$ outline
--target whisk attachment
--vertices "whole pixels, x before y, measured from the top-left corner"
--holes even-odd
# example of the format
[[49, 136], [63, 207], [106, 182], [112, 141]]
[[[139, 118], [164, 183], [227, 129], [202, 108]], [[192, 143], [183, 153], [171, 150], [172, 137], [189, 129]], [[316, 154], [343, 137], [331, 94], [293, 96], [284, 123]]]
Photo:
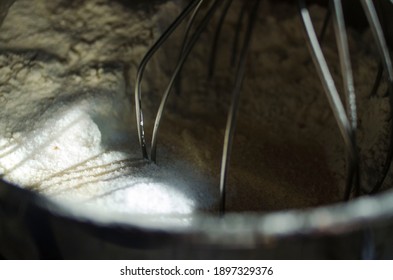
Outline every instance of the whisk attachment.
[[[309, 48], [316, 68], [335, 118], [346, 146], [348, 166], [347, 171], [347, 181], [345, 191], [344, 200], [348, 200], [354, 183], [358, 184], [359, 180], [355, 178], [358, 176], [358, 159], [355, 135], [356, 125], [354, 128], [353, 124], [356, 120], [356, 109], [353, 88], [353, 80], [351, 83], [351, 78], [352, 74], [344, 74], [344, 79], [346, 83], [346, 90], [349, 107], [349, 111], [348, 115], [341, 100], [329, 69], [318, 39], [307, 7], [304, 0], [299, 0], [300, 13], [304, 27]], [[337, 34], [341, 65], [344, 72], [348, 68], [350, 68], [348, 47], [347, 43], [344, 23], [344, 19], [342, 13], [341, 1], [338, 0], [333, 2], [335, 17], [335, 25]], [[358, 189], [357, 185], [354, 189]]]
[[341, 0], [330, 0], [330, 8], [333, 9], [333, 24], [335, 32], [338, 50], [341, 69], [343, 80], [347, 113], [350, 123], [351, 129], [350, 134], [351, 146], [351, 153], [347, 155], [348, 168], [347, 186], [344, 199], [349, 199], [350, 195], [350, 190], [349, 186], [354, 186], [355, 193], [356, 197], [360, 191], [359, 157], [357, 149], [356, 133], [357, 127], [357, 114], [356, 99], [353, 75], [349, 51], [348, 41], [344, 18], [343, 10]]
[[[144, 135], [143, 119], [141, 101], [141, 82], [144, 70], [148, 62], [155, 53], [184, 19], [192, 12], [186, 28], [179, 58], [174, 71], [163, 95], [156, 115], [152, 137], [150, 158], [152, 162], [156, 162], [157, 158], [157, 141], [159, 129], [164, 110], [171, 91], [175, 83], [188, 56], [202, 33], [221, 4], [225, 3], [215, 34], [210, 63], [210, 68], [211, 76], [214, 69], [214, 59], [217, 49], [220, 33], [227, 13], [232, 3], [232, 0], [216, 0], [211, 3], [206, 13], [203, 17], [193, 33], [191, 35], [191, 30], [194, 24], [196, 17], [202, 6], [203, 0], [198, 0], [190, 3], [150, 49], [144, 57], [138, 70], [137, 79], [135, 90], [136, 108], [138, 128], [138, 134], [142, 151], [143, 157], [148, 158], [147, 150]], [[220, 177], [220, 213], [224, 215], [225, 209], [225, 202], [226, 188], [230, 158], [230, 154], [236, 123], [236, 118], [239, 102], [240, 93], [246, 69], [246, 60], [254, 26], [256, 21], [260, 0], [253, 0], [251, 8], [251, 12], [248, 19], [248, 23], [238, 61], [237, 62], [234, 87], [232, 93], [232, 99], [228, 115], [223, 148], [221, 172]], [[247, 5], [243, 4], [242, 17], [245, 17]], [[240, 26], [239, 29], [236, 36], [240, 35]]]
[[[321, 33], [319, 43], [314, 35], [315, 31], [313, 29], [312, 22], [304, 1], [299, 0], [301, 13], [312, 55], [321, 80], [330, 102], [338, 124], [347, 147], [348, 175], [345, 195], [345, 199], [349, 198], [351, 190], [351, 185], [354, 184], [356, 193], [359, 193], [359, 163], [355, 133], [357, 128], [356, 103], [354, 88], [352, 69], [350, 62], [348, 46], [348, 40], [346, 37], [344, 18], [342, 9], [341, 0], [331, 0], [330, 3], [334, 13], [334, 27], [338, 48], [344, 84], [348, 120], [345, 120], [340, 103], [342, 102], [338, 98], [335, 87], [319, 44], [323, 37], [325, 31]], [[393, 108], [393, 73], [392, 63], [383, 31], [375, 6], [371, 0], [360, 0], [367, 18], [382, 61], [379, 67], [378, 72], [370, 95], [374, 95], [378, 89], [382, 77], [383, 71], [387, 71], [388, 81], [388, 92], [391, 111]], [[391, 119], [390, 140], [387, 154], [381, 176], [373, 188], [370, 193], [375, 193], [380, 190], [385, 180], [390, 169], [393, 156], [393, 122]], [[330, 17], [328, 13], [324, 22], [323, 31]], [[347, 128], [347, 121], [351, 122]]]
[[198, 3], [194, 9], [192, 14], [187, 24], [187, 26], [185, 30], [183, 42], [182, 43], [180, 55], [178, 60], [181, 60], [182, 55], [184, 54], [186, 50], [187, 44], [189, 41], [189, 35], [191, 31], [193, 25], [199, 12], [201, 9], [202, 4], [206, 1], [204, 0], [198, 0]]
[[159, 127], [164, 109], [170, 93], [176, 79], [183, 65], [192, 49], [199, 38], [201, 34], [211, 19], [218, 7], [222, 1], [218, 0], [215, 0], [202, 20], [194, 34], [193, 34], [184, 51], [181, 57], [176, 66], [175, 70], [170, 79], [170, 81], [162, 98], [156, 117], [153, 132], [151, 148], [151, 161], [156, 162], [157, 139]]
[[256, 0], [253, 6], [249, 17], [247, 29], [244, 38], [239, 60], [236, 67], [236, 75], [234, 87], [232, 93], [231, 103], [227, 119], [224, 142], [221, 165], [220, 180], [220, 213], [221, 215], [225, 214], [226, 190], [231, 151], [234, 135], [239, 104], [240, 94], [246, 69], [247, 56], [257, 16], [260, 0]]
[[146, 67], [148, 63], [155, 53], [165, 42], [168, 38], [176, 29], [182, 22], [194, 9], [198, 4], [201, 0], [193, 0], [189, 4], [163, 33], [160, 37], [148, 51], [143, 58], [138, 68], [136, 81], [135, 84], [135, 97], [136, 117], [138, 136], [143, 158], [148, 159], [148, 154], [146, 144], [144, 129], [144, 123], [142, 106], [141, 91], [141, 85], [144, 72]]
[[[346, 156], [346, 180], [343, 199], [348, 200], [363, 193], [367, 193], [360, 185], [360, 158], [356, 136], [358, 121], [354, 77], [352, 68], [343, 8], [341, 0], [330, 0], [328, 9], [319, 36], [316, 31], [305, 0], [298, 0], [300, 15], [306, 35], [305, 37], [320, 80], [345, 146]], [[185, 30], [178, 59], [161, 99], [155, 119], [152, 136], [150, 159], [153, 163], [157, 161], [157, 143], [161, 121], [163, 116], [168, 99], [174, 86], [180, 92], [180, 79], [181, 71], [189, 55], [203, 32], [219, 9], [223, 5], [214, 34], [212, 45], [208, 59], [208, 80], [213, 79], [219, 42], [225, 20], [234, 1], [230, 0], [216, 0], [212, 1], [194, 0], [189, 3], [176, 19], [149, 50], [143, 59], [139, 67], [135, 89], [135, 95], [138, 135], [143, 157], [149, 159], [144, 132], [141, 96], [141, 83], [143, 74], [147, 64], [154, 54], [185, 19], [189, 17]], [[220, 171], [219, 194], [219, 214], [224, 215], [226, 211], [226, 197], [231, 154], [235, 132], [241, 92], [246, 70], [247, 55], [252, 39], [253, 30], [257, 20], [260, 0], [243, 1], [237, 19], [229, 62], [235, 71], [230, 103], [226, 123], [222, 152]], [[380, 56], [380, 66], [373, 86], [372, 95], [378, 90], [384, 72], [387, 73], [389, 85], [388, 89], [391, 111], [393, 107], [393, 69], [386, 41], [373, 2], [369, 0], [361, 0], [365, 12]], [[341, 98], [321, 47], [330, 22], [332, 22], [336, 41], [343, 83], [344, 101]], [[372, 187], [371, 194], [379, 191], [389, 171], [393, 155], [393, 120], [391, 120], [391, 131], [389, 148], [381, 175], [376, 185]]]
[[341, 0], [332, 0], [333, 4], [332, 6], [334, 10], [334, 20], [333, 20], [340, 61], [342, 75], [346, 100], [346, 105], [349, 121], [350, 119], [352, 131], [356, 131], [357, 127], [357, 116], [356, 99], [352, 69], [349, 51], [347, 34], [344, 19], [343, 8], [342, 10]]

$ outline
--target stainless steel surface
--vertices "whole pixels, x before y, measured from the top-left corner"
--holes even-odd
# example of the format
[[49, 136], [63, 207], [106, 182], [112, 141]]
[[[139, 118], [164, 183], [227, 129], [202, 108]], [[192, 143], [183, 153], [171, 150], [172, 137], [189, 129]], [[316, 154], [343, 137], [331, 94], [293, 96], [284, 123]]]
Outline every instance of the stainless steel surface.
[[[4, 258], [19, 259], [23, 258], [112, 259], [124, 258], [135, 259], [323, 259], [348, 259], [377, 258], [388, 259], [393, 258], [393, 241], [391, 237], [393, 230], [393, 192], [388, 192], [374, 197], [364, 198], [348, 203], [301, 211], [285, 211], [261, 215], [256, 213], [227, 215], [222, 218], [212, 215], [184, 217], [188, 224], [178, 225], [171, 223], [170, 219], [159, 221], [154, 217], [130, 216], [126, 217], [84, 212], [55, 204], [31, 192], [3, 183], [0, 189], [0, 253]], [[180, 217], [172, 217], [176, 221]]]

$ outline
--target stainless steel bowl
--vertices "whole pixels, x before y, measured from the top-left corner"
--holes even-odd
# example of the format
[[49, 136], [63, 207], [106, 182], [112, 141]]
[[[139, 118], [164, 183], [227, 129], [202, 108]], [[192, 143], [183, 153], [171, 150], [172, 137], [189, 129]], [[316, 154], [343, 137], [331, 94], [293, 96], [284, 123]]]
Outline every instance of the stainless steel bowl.
[[0, 196], [0, 256], [9, 259], [61, 258], [70, 259], [297, 259], [389, 259], [393, 257], [393, 192], [389, 191], [373, 197], [365, 197], [348, 203], [310, 209], [277, 212], [265, 214], [252, 213], [240, 214], [230, 214], [220, 218], [215, 215], [197, 215], [190, 217], [166, 217], [130, 215], [126, 216], [84, 211], [83, 207], [71, 207], [54, 203], [44, 197], [1, 181]]

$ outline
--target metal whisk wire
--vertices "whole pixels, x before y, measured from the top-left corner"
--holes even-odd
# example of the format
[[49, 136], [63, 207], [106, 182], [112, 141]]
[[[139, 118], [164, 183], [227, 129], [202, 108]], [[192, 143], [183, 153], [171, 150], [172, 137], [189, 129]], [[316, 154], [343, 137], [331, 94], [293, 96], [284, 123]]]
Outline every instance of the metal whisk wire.
[[[222, 0], [216, 0], [212, 3], [193, 34], [189, 35], [197, 14], [200, 10], [204, 0], [195, 0], [190, 3], [150, 49], [144, 57], [138, 69], [135, 91], [136, 111], [137, 117], [138, 135], [143, 157], [148, 159], [148, 155], [144, 133], [141, 94], [141, 83], [144, 71], [147, 64], [154, 54], [169, 37], [183, 20], [192, 12], [186, 28], [179, 58], [168, 85], [162, 97], [156, 116], [152, 137], [150, 158], [152, 162], [156, 162], [157, 146], [157, 138], [161, 120], [168, 98], [176, 80], [189, 54], [203, 31], [222, 2]], [[244, 38], [243, 44], [236, 67], [235, 82], [232, 94], [232, 100], [229, 111], [223, 148], [222, 161], [220, 180], [220, 212], [222, 215], [225, 211], [225, 200], [226, 186], [230, 157], [230, 153], [236, 122], [236, 118], [241, 88], [244, 77], [246, 66], [246, 60], [252, 34], [253, 28], [255, 24], [260, 0], [254, 0], [252, 4], [246, 32]], [[218, 41], [223, 23], [233, 0], [226, 0], [215, 34], [209, 65], [209, 77], [213, 74]], [[247, 5], [243, 5], [241, 19], [245, 16]], [[237, 30], [235, 40], [237, 39], [241, 30]]]
[[192, 49], [209, 22], [222, 1], [218, 0], [215, 0], [202, 20], [194, 34], [192, 36], [189, 42], [187, 43], [183, 53], [176, 66], [175, 70], [170, 79], [170, 81], [162, 98], [159, 107], [156, 117], [154, 125], [152, 140], [151, 149], [151, 160], [156, 163], [157, 140], [158, 132], [162, 117], [163, 112], [169, 96], [175, 81], [181, 69]]
[[143, 158], [148, 159], [148, 154], [146, 144], [144, 129], [144, 123], [142, 106], [141, 89], [141, 85], [144, 72], [147, 65], [150, 60], [153, 56], [182, 22], [194, 9], [198, 5], [199, 1], [195, 0], [190, 2], [188, 6], [184, 9], [171, 25], [166, 29], [160, 37], [148, 51], [143, 58], [138, 68], [136, 81], [135, 84], [135, 97], [136, 117], [138, 136]]
[[[360, 182], [356, 178], [358, 175], [358, 159], [355, 135], [356, 125], [354, 128], [352, 123], [356, 122], [356, 109], [354, 100], [353, 81], [350, 81], [352, 74], [349, 75], [345, 74], [347, 101], [349, 109], [348, 115], [341, 100], [333, 78], [328, 67], [325, 57], [323, 53], [313, 25], [312, 20], [304, 0], [299, 0], [299, 8], [306, 35], [308, 45], [316, 68], [335, 118], [346, 146], [348, 167], [347, 170], [347, 180], [344, 199], [348, 201], [354, 183]], [[349, 54], [343, 16], [342, 12], [341, 1], [334, 1], [335, 22], [336, 32], [338, 40], [338, 45], [340, 50], [340, 60], [344, 74], [348, 67], [351, 71], [349, 60]]]
[[[330, 0], [329, 7], [333, 10], [335, 35], [338, 47], [341, 67], [345, 88], [346, 104], [346, 110], [348, 118], [350, 122], [350, 126], [347, 132], [341, 128], [342, 133], [347, 149], [347, 159], [348, 165], [346, 189], [344, 200], [349, 199], [354, 184], [355, 196], [361, 192], [359, 173], [359, 157], [355, 133], [357, 129], [356, 102], [351, 64], [350, 61], [342, 7], [341, 0]], [[379, 52], [381, 61], [371, 94], [374, 95], [378, 88], [382, 77], [383, 69], [388, 73], [388, 91], [390, 106], [393, 109], [392, 74], [392, 65], [389, 53], [377, 12], [373, 3], [371, 0], [362, 0], [361, 3], [366, 15], [376, 44]], [[315, 34], [310, 16], [304, 0], [300, 0], [299, 4], [301, 16], [304, 24], [310, 49], [321, 80], [324, 86], [325, 92], [330, 97], [335, 94], [336, 89], [328, 69], [321, 50], [320, 43], [323, 39], [332, 12], [327, 12], [320, 36], [318, 41]], [[372, 194], [379, 191], [389, 171], [393, 157], [393, 122], [391, 122], [390, 141], [387, 154], [381, 175], [377, 182], [368, 193]], [[340, 104], [331, 104], [332, 110], [338, 112]], [[342, 120], [336, 118], [339, 128], [343, 126]]]
[[220, 214], [224, 216], [226, 209], [225, 205], [226, 201], [226, 190], [228, 174], [232, 144], [234, 136], [238, 109], [241, 90], [246, 69], [247, 56], [257, 16], [260, 1], [256, 0], [252, 6], [251, 12], [241, 51], [239, 60], [236, 67], [235, 82], [232, 94], [231, 103], [227, 119], [224, 142], [221, 165], [220, 180]]

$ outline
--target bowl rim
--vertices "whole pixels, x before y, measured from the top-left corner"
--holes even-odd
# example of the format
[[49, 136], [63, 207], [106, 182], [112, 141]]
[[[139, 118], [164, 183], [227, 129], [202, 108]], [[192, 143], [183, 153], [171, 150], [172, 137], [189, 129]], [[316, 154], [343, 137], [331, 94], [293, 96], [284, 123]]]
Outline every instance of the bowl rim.
[[217, 214], [198, 213], [181, 215], [157, 215], [127, 214], [101, 210], [67, 202], [59, 202], [45, 196], [1, 180], [0, 197], [18, 198], [34, 205], [46, 211], [55, 216], [78, 222], [90, 224], [101, 227], [118, 227], [128, 230], [136, 229], [152, 232], [156, 231], [177, 234], [201, 234], [218, 237], [248, 236], [258, 239], [285, 238], [299, 236], [337, 235], [362, 230], [366, 230], [393, 217], [393, 190], [388, 190], [373, 196], [365, 196], [346, 202], [337, 203], [305, 209], [293, 209], [262, 213], [258, 212], [229, 213], [222, 217]]

